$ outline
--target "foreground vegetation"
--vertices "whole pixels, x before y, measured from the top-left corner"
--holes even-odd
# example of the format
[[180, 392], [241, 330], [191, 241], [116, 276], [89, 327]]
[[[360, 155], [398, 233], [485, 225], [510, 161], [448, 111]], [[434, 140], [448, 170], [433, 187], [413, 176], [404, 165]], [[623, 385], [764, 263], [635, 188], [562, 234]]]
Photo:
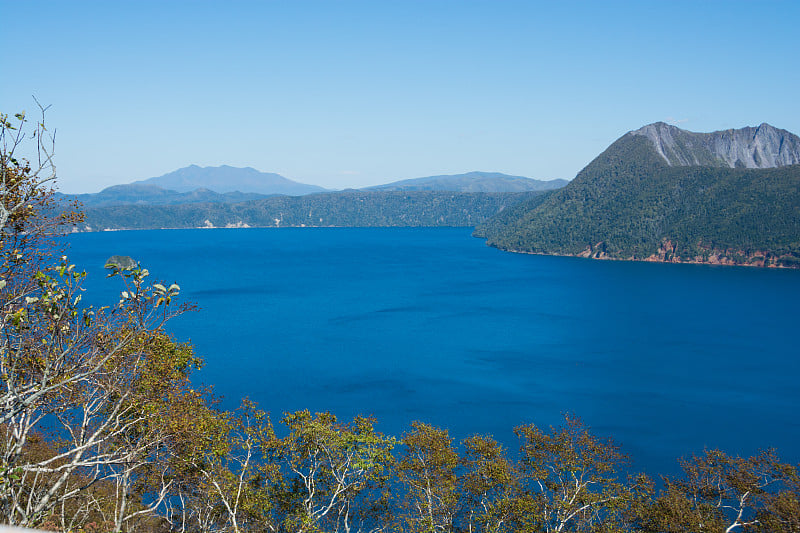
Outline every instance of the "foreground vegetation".
[[744, 459], [712, 449], [682, 461], [683, 476], [653, 480], [644, 475], [629, 475], [625, 457], [613, 442], [593, 435], [578, 419], [567, 415], [561, 428], [516, 427], [520, 448], [511, 452], [488, 436], [475, 435], [457, 443], [443, 430], [417, 421], [399, 438], [377, 433], [374, 420], [363, 417], [341, 422], [333, 414], [302, 411], [282, 415], [276, 428], [268, 415], [246, 399], [235, 412], [220, 410], [210, 390], [195, 388], [189, 377], [202, 363], [189, 345], [176, 342], [162, 329], [167, 320], [190, 309], [176, 302], [181, 288], [176, 284], [150, 283], [147, 269], [117, 257], [106, 266], [121, 283], [120, 299], [101, 309], [81, 305], [83, 273], [70, 264], [60, 249], [59, 233], [79, 222], [80, 214], [69, 210], [53, 217], [49, 184], [55, 175], [43, 122], [32, 128], [39, 160], [31, 164], [15, 155], [24, 140], [24, 116], [2, 117], [0, 244], [0, 523], [62, 531], [299, 532], [407, 531], [411, 532], [690, 531], [800, 531], [800, 477], [795, 466], [783, 463], [772, 450]]

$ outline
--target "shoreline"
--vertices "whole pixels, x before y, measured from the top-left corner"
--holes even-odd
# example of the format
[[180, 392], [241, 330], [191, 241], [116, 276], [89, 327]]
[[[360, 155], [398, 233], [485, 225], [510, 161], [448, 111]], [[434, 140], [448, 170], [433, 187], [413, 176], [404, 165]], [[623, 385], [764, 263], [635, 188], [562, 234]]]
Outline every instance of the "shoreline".
[[[764, 268], [773, 269], [800, 270], [800, 264], [796, 267], [779, 264], [774, 261], [764, 265], [764, 261], [746, 263], [731, 261], [727, 256], [720, 254], [711, 254], [708, 260], [696, 259], [688, 260], [671, 258], [667, 259], [663, 253], [651, 255], [645, 258], [628, 258], [610, 257], [604, 253], [592, 254], [590, 249], [578, 254], [538, 252], [500, 247], [489, 243], [485, 237], [478, 237], [472, 236], [484, 240], [487, 246], [505, 252], [528, 255], [563, 257], [594, 260], [613, 261], [643, 262], [673, 264], [687, 264], [713, 266]], [[230, 224], [225, 226], [216, 226], [210, 225], [186, 227], [138, 228], [74, 229], [66, 235], [82, 233], [94, 233], [132, 231], [210, 230], [265, 229], [291, 229], [356, 228], [472, 228], [476, 226], [446, 226], [442, 225], [432, 226], [421, 225], [413, 226], [369, 226], [319, 225], [251, 226], [247, 224]]]
[[369, 225], [297, 225], [269, 226], [229, 225], [227, 226], [203, 226], [181, 227], [139, 228], [114, 228], [92, 229], [75, 229], [66, 233], [67, 235], [89, 233], [97, 233], [127, 231], [151, 231], [174, 230], [225, 230], [248, 229], [308, 229], [331, 228], [374, 228], [378, 229], [399, 228], [473, 228], [476, 226], [462, 225], [408, 225], [404, 226], [394, 225], [379, 226]]
[[735, 262], [728, 260], [718, 260], [714, 261], [704, 260], [686, 260], [662, 259], [657, 256], [650, 256], [646, 258], [625, 258], [611, 257], [606, 255], [594, 256], [583, 254], [549, 253], [520, 250], [499, 247], [487, 243], [487, 246], [503, 251], [513, 253], [531, 255], [563, 257], [591, 260], [632, 262], [642, 262], [672, 264], [686, 264], [712, 266], [761, 268], [772, 269], [800, 270], [800, 266], [794, 267], [772, 263], [768, 264], [746, 263]]

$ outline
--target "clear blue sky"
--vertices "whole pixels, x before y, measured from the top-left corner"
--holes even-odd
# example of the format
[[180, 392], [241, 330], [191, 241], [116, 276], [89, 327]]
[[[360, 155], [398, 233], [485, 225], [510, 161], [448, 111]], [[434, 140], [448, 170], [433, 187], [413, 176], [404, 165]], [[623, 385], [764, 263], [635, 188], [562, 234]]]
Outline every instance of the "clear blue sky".
[[0, 0], [3, 81], [0, 85], [0, 109], [7, 113], [35, 109], [31, 95], [52, 106], [47, 123], [57, 129], [57, 161], [62, 191], [91, 193], [110, 185], [163, 174], [190, 164], [248, 166], [331, 188], [358, 187], [406, 178], [474, 170], [497, 171], [537, 178], [571, 178], [596, 155], [625, 132], [656, 120], [671, 121], [691, 131], [708, 131], [768, 123], [800, 134], [800, 1], [743, 1], [520, 2], [510, 1], [372, 1], [80, 2]]

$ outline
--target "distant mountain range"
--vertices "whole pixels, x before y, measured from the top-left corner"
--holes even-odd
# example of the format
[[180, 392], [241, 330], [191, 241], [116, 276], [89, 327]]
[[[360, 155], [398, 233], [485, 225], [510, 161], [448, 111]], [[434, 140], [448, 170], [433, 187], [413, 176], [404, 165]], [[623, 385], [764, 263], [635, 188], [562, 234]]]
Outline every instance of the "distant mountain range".
[[86, 221], [75, 229], [82, 230], [182, 228], [207, 227], [345, 226], [475, 226], [514, 204], [542, 193], [543, 188], [561, 186], [564, 180], [545, 182], [497, 173], [473, 173], [408, 180], [369, 190], [327, 191], [319, 187], [294, 182], [277, 174], [263, 173], [251, 168], [219, 167], [201, 167], [192, 165], [156, 178], [110, 187], [98, 193], [72, 196], [82, 203]]
[[[58, 196], [64, 198], [76, 198], [85, 208], [124, 205], [171, 205], [209, 203], [237, 203], [276, 195], [299, 196], [330, 191], [317, 186], [298, 183], [277, 174], [260, 172], [252, 168], [238, 168], [225, 165], [218, 167], [202, 167], [192, 165], [161, 176], [131, 183], [109, 187], [98, 193]], [[464, 192], [519, 192], [548, 190], [560, 187], [568, 182], [564, 180], [544, 181], [498, 173], [471, 172], [465, 174], [446, 176], [437, 176], [401, 181], [364, 189], [376, 191], [441, 191]]]
[[255, 193], [265, 195], [281, 194], [295, 196], [326, 191], [322, 187], [295, 182], [278, 174], [259, 171], [250, 167], [240, 168], [224, 165], [216, 167], [200, 167], [196, 165], [191, 165], [163, 175], [133, 183], [138, 184], [155, 185], [165, 189], [183, 193], [192, 191], [199, 188], [207, 189], [219, 193], [238, 192]]
[[515, 176], [494, 172], [472, 172], [454, 175], [441, 175], [403, 180], [381, 185], [366, 188], [366, 190], [405, 191], [446, 191], [469, 192], [517, 192], [550, 190], [562, 187], [568, 183], [566, 180], [559, 179], [551, 180], [538, 180], [519, 176]]
[[625, 134], [589, 164], [564, 188], [513, 206], [476, 229], [476, 235], [485, 237], [490, 245], [514, 251], [614, 259], [639, 259], [659, 261], [738, 264], [769, 266], [800, 266], [800, 137], [768, 125], [707, 133], [695, 133], [662, 123], [655, 123]]

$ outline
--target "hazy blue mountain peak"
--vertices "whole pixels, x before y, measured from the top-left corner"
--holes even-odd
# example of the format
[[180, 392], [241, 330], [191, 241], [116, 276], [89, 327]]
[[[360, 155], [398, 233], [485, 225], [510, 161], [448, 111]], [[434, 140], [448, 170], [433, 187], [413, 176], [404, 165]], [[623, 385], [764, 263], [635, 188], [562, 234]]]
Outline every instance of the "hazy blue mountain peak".
[[240, 192], [245, 193], [299, 195], [325, 191], [322, 187], [295, 182], [276, 173], [261, 172], [251, 167], [240, 168], [227, 165], [212, 167], [202, 167], [192, 164], [161, 176], [135, 182], [135, 184], [149, 184], [183, 193], [190, 192], [199, 189], [205, 189], [218, 193]]

